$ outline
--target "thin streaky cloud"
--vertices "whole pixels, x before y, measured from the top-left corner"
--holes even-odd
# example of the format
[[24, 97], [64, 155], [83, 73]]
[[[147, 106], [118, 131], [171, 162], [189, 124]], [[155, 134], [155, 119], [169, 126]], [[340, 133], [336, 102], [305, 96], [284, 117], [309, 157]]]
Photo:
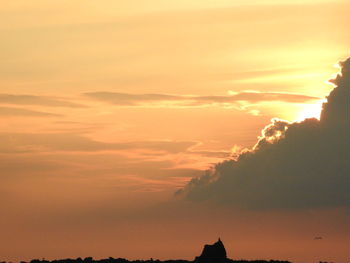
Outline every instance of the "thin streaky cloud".
[[0, 107], [0, 116], [9, 117], [25, 116], [38, 117], [60, 117], [64, 115], [45, 112], [31, 110], [27, 109], [11, 107]]
[[62, 151], [73, 152], [86, 152], [109, 151], [145, 149], [151, 151], [173, 153], [185, 152], [196, 146], [199, 142], [191, 141], [142, 141], [120, 142], [105, 142], [97, 141], [81, 135], [72, 133], [0, 133], [0, 139], [3, 143], [0, 147], [0, 153], [11, 153], [34, 152]]
[[12, 94], [0, 94], [0, 104], [4, 104], [25, 105], [34, 105], [52, 107], [60, 107], [77, 108], [86, 107], [83, 105], [68, 101], [49, 97], [45, 96], [39, 96], [24, 94], [18, 95], [17, 93], [16, 95]]
[[320, 98], [301, 94], [286, 93], [278, 92], [268, 92], [246, 91], [242, 91], [244, 92], [232, 93], [228, 95], [212, 95], [204, 96], [182, 95], [158, 94], [135, 94], [111, 92], [92, 92], [84, 93], [84, 95], [93, 99], [120, 106], [138, 106], [157, 103], [165, 105], [167, 101], [173, 104], [198, 106], [212, 104], [235, 104], [241, 102], [250, 102], [254, 103], [270, 101], [278, 101], [290, 103], [304, 103], [321, 99]]

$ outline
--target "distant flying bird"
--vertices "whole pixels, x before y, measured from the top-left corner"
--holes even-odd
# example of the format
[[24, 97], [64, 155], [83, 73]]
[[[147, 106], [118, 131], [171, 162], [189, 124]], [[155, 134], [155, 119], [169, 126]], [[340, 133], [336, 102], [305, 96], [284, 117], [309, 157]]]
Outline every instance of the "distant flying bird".
[[315, 237], [314, 240], [322, 240], [324, 238], [322, 237]]

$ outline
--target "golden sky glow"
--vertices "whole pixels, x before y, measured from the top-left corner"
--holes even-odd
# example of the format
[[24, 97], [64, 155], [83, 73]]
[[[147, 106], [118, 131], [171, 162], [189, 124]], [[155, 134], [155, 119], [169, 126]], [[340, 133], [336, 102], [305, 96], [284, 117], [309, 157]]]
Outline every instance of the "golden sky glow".
[[[64, 243], [65, 235], [56, 232], [59, 241], [51, 243], [45, 253], [35, 248], [46, 242], [32, 230], [40, 227], [43, 234], [62, 228], [73, 228], [81, 216], [113, 210], [125, 211], [125, 217], [113, 214], [119, 224], [128, 224], [124, 219], [129, 216], [136, 221], [136, 228], [146, 233], [154, 218], [140, 211], [147, 205], [171, 199], [173, 192], [206, 169], [232, 155], [234, 150], [253, 146], [265, 125], [274, 117], [290, 121], [319, 116], [322, 102], [333, 86], [325, 82], [339, 70], [332, 65], [349, 54], [349, 2], [333, 0], [286, 1], [238, 0], [144, 0], [130, 1], [108, 0], [20, 0], [8, 1], [0, 0], [0, 118], [0, 137], [3, 142], [0, 146], [1, 192], [5, 196], [0, 202], [4, 207], [6, 218], [0, 219], [0, 228], [9, 223], [23, 239], [19, 245], [24, 251], [20, 255], [10, 249], [15, 240], [0, 245], [0, 254], [7, 260], [28, 259], [32, 257], [60, 257], [53, 249], [55, 245]], [[91, 227], [92, 222], [79, 226], [76, 235], [90, 228], [96, 240], [109, 240], [117, 245], [122, 243], [108, 234], [108, 227], [115, 227], [114, 234], [119, 228], [109, 221], [100, 233], [98, 227], [104, 219], [92, 218], [98, 223]], [[121, 235], [128, 236], [140, 252], [132, 256], [130, 249], [124, 248], [126, 257], [172, 257], [166, 249], [157, 255], [154, 245], [150, 246], [155, 255], [149, 255], [135, 233], [129, 234], [124, 226], [120, 231]], [[192, 250], [180, 246], [174, 257], [192, 257]], [[290, 251], [285, 244], [286, 253], [279, 256], [288, 257], [288, 250], [301, 262], [304, 256], [300, 251]], [[181, 228], [182, 224], [190, 233], [190, 225], [185, 222], [174, 223], [170, 220], [164, 225]], [[249, 254], [249, 237], [240, 246], [243, 258]], [[280, 230], [295, 242], [302, 240], [291, 231]], [[161, 244], [162, 229], [158, 228], [153, 243]], [[68, 246], [63, 246], [64, 256], [76, 255]], [[44, 210], [48, 217], [37, 221], [35, 214]], [[64, 214], [69, 218], [50, 223], [57, 214]], [[270, 255], [255, 246], [257, 257]], [[236, 217], [237, 225], [246, 226], [245, 219]], [[84, 246], [72, 245], [79, 252], [86, 253]], [[138, 216], [148, 218], [145, 224], [136, 220]], [[272, 238], [268, 243], [272, 249], [277, 241]], [[92, 250], [98, 256], [104, 256], [107, 251], [99, 252]], [[339, 234], [337, 241], [350, 240]], [[238, 246], [237, 242], [226, 235], [229, 242]], [[200, 223], [203, 227], [210, 224], [209, 220]], [[311, 252], [315, 248], [304, 240]], [[28, 218], [24, 224], [17, 217]], [[191, 220], [196, 221], [196, 215], [191, 215]], [[25, 240], [34, 244], [27, 247]]]

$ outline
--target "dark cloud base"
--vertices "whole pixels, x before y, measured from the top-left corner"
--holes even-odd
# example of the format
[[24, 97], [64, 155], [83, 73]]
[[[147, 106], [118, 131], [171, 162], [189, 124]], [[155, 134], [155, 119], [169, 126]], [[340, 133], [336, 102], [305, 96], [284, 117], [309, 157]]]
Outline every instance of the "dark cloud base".
[[336, 86], [327, 98], [328, 102], [324, 103], [320, 120], [316, 119], [307, 119], [301, 122], [289, 123], [285, 121], [274, 119], [271, 124], [265, 127], [258, 142], [252, 150], [241, 153], [235, 160], [228, 160], [220, 163], [200, 177], [193, 179], [182, 189], [176, 193], [186, 199], [198, 201], [212, 201], [216, 203], [228, 205], [245, 209], [263, 210], [284, 209], [306, 209], [344, 207], [350, 205], [350, 142], [349, 138], [350, 120], [350, 58], [340, 63], [343, 71], [332, 81]]

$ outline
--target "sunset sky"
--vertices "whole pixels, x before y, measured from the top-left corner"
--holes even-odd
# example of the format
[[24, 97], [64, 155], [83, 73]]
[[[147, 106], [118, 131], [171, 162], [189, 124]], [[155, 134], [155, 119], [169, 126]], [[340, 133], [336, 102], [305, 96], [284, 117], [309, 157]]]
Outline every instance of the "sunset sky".
[[[129, 259], [170, 258], [192, 259], [200, 253], [202, 245], [221, 237], [231, 258], [292, 260], [297, 263], [308, 263], [328, 260], [340, 263], [349, 263], [350, 213], [341, 205], [293, 206], [256, 204], [248, 205], [239, 197], [234, 203], [212, 202], [209, 197], [198, 201], [176, 195], [177, 190], [193, 188], [186, 187], [192, 178], [203, 175], [216, 164], [239, 155], [242, 150], [254, 148], [265, 127], [274, 117], [292, 123], [312, 117], [320, 118], [322, 104], [335, 85], [326, 82], [340, 71], [338, 63], [350, 56], [349, 2], [338, 0], [136, 0], [0, 0], [0, 140], [0, 259], [14, 262], [36, 258], [49, 259], [92, 256], [97, 258], [124, 257]], [[314, 236], [324, 236], [323, 240], [314, 240]]]

